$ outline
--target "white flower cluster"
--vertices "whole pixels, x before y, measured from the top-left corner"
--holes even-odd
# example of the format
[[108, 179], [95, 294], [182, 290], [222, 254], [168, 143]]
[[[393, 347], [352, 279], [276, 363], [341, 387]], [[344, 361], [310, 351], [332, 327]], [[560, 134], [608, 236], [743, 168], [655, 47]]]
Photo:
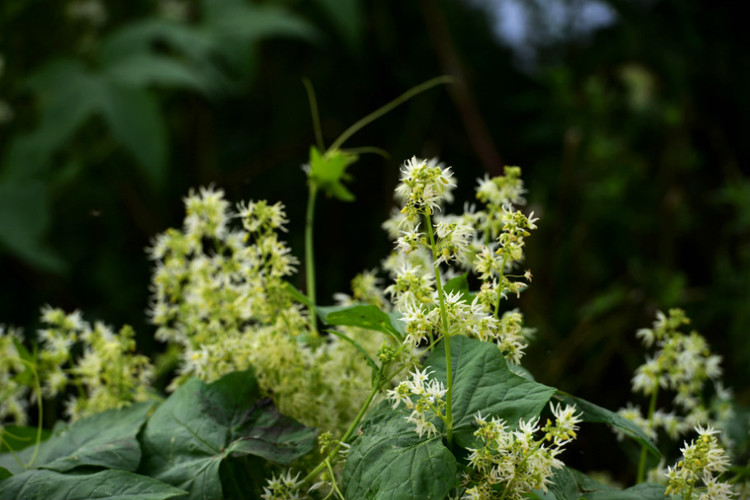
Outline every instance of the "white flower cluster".
[[[461, 498], [469, 500], [506, 498], [521, 500], [532, 490], [540, 489], [546, 492], [555, 469], [563, 468], [564, 463], [556, 457], [563, 452], [563, 447], [575, 437], [581, 419], [574, 406], [561, 407], [550, 403], [550, 408], [555, 418], [555, 422], [548, 421], [544, 427], [540, 427], [538, 417], [529, 421], [520, 420], [516, 428], [510, 428], [504, 420], [495, 418], [488, 420], [479, 413], [474, 417], [478, 427], [474, 434], [484, 446], [471, 450], [468, 459], [469, 466], [474, 472], [464, 477], [468, 487]], [[544, 434], [540, 437], [536, 437], [540, 433]]]
[[[280, 411], [305, 423], [339, 433], [354, 416], [366, 395], [361, 388], [369, 385], [370, 369], [354, 354], [355, 348], [333, 336], [322, 340], [315, 347], [308, 342], [309, 322], [302, 307], [296, 303], [285, 281], [295, 270], [297, 261], [279, 235], [287, 222], [283, 205], [257, 201], [238, 204], [235, 212], [231, 211], [222, 191], [214, 188], [203, 188], [185, 198], [186, 216], [182, 230], [170, 229], [156, 238], [149, 253], [156, 264], [152, 280], [153, 298], [150, 310], [153, 322], [158, 326], [157, 338], [178, 346], [180, 376], [172, 384], [173, 388], [193, 375], [209, 382], [229, 372], [253, 367], [262, 389], [272, 395]], [[355, 293], [373, 295], [374, 282], [362, 277]], [[376, 351], [371, 335], [361, 338], [352, 333], [360, 344]]]
[[[0, 328], [0, 381], [3, 388], [3, 396], [0, 401], [0, 421], [11, 420], [21, 424], [25, 423], [29, 397], [34, 402], [40, 397], [51, 398], [63, 394], [70, 388], [77, 387], [76, 396], [69, 396], [66, 402], [66, 414], [73, 420], [109, 409], [122, 407], [134, 402], [148, 399], [153, 368], [147, 357], [136, 353], [133, 328], [126, 326], [116, 333], [101, 321], [92, 325], [83, 320], [81, 313], [77, 311], [67, 314], [60, 309], [45, 307], [40, 314], [44, 327], [38, 331], [39, 350], [32, 355], [22, 347], [23, 337], [19, 331]], [[41, 382], [41, 395], [31, 389], [37, 376]], [[30, 375], [22, 379], [16, 376], [25, 371], [36, 373], [36, 377]]]
[[[713, 381], [717, 388], [717, 401], [721, 403], [731, 398], [731, 393], [720, 386], [718, 380], [722, 372], [720, 367], [721, 357], [711, 353], [705, 338], [695, 331], [688, 334], [680, 332], [680, 328], [690, 322], [683, 311], [679, 309], [671, 309], [667, 315], [659, 311], [651, 329], [640, 329], [636, 334], [647, 348], [656, 346], [656, 351], [637, 369], [632, 381], [633, 391], [648, 395], [652, 395], [662, 389], [675, 392], [673, 399], [674, 405], [682, 410], [684, 416], [679, 415], [674, 411], [655, 410], [650, 418], [644, 418], [638, 406], [629, 405], [618, 413], [640, 425], [652, 438], [656, 438], [658, 429], [663, 429], [673, 440], [698, 425], [704, 425], [712, 421], [711, 413], [702, 400], [706, 382]], [[724, 409], [718, 420], [723, 421], [730, 419], [731, 405], [718, 404]]]
[[435, 419], [444, 419], [446, 404], [444, 400], [447, 388], [438, 380], [429, 378], [432, 372], [416, 370], [411, 373], [411, 379], [402, 382], [394, 389], [386, 391], [387, 397], [393, 401], [393, 409], [397, 408], [400, 404], [404, 404], [406, 408], [412, 410], [411, 414], [407, 417], [407, 421], [416, 425], [415, 429], [421, 438], [425, 432], [428, 438], [439, 433], [434, 423]]
[[[413, 158], [405, 163], [396, 197], [404, 206], [383, 226], [396, 241], [396, 250], [383, 265], [390, 273], [394, 282], [385, 289], [406, 324], [407, 341], [415, 346], [447, 336], [461, 334], [496, 343], [507, 359], [519, 364], [526, 348], [528, 330], [522, 327], [522, 315], [517, 311], [500, 312], [499, 302], [511, 293], [517, 295], [528, 285], [532, 275], [528, 270], [520, 281], [507, 274], [523, 257], [524, 239], [535, 226], [535, 219], [511, 208], [513, 203], [523, 203], [523, 188], [518, 167], [507, 167], [505, 176], [481, 180], [476, 196], [487, 205], [487, 211], [478, 211], [468, 205], [462, 215], [434, 215], [449, 199], [450, 190], [455, 187], [451, 171], [434, 160], [429, 161]], [[475, 271], [482, 282], [480, 291], [472, 297], [455, 291], [441, 295], [437, 281], [440, 276], [440, 266], [456, 266], [443, 271], [445, 276], [456, 276], [459, 270]]]
[[720, 476], [728, 469], [730, 462], [724, 450], [719, 444], [716, 437], [718, 431], [710, 427], [698, 427], [694, 428], [699, 435], [698, 438], [681, 448], [682, 457], [674, 467], [668, 467], [666, 474], [669, 482], [665, 495], [678, 494], [697, 495], [698, 500], [727, 500], [736, 496], [730, 483], [719, 481]]
[[[43, 381], [42, 390], [45, 397], [52, 397], [64, 391], [65, 387], [74, 386], [84, 389], [78, 396], [71, 396], [66, 403], [66, 413], [73, 420], [108, 409], [122, 407], [135, 401], [147, 400], [154, 371], [150, 361], [146, 356], [137, 354], [133, 328], [125, 326], [116, 334], [109, 326], [97, 321], [93, 326], [83, 320], [79, 311], [67, 314], [60, 309], [45, 307], [42, 311], [42, 320], [46, 328], [39, 331], [40, 349], [38, 370]], [[74, 358], [71, 347], [79, 341], [82, 347], [82, 354]]]
[[27, 422], [27, 414], [29, 387], [20, 381], [18, 377], [25, 369], [19, 348], [23, 340], [20, 330], [0, 325], [0, 384], [2, 395], [0, 399], [0, 435], [2, 431], [2, 424], [8, 422], [24, 426]]
[[414, 157], [406, 161], [401, 171], [401, 181], [394, 192], [396, 197], [403, 207], [401, 212], [404, 216], [401, 223], [401, 228], [418, 225], [422, 213], [432, 214], [441, 209], [444, 203], [452, 200], [451, 192], [456, 185], [453, 179], [453, 174], [450, 168], [443, 168], [436, 159], [426, 160]]

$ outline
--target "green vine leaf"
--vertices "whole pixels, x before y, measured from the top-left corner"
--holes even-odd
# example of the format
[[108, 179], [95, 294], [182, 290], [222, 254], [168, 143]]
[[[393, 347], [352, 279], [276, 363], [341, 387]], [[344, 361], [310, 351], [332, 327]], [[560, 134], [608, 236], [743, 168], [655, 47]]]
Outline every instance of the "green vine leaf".
[[415, 433], [414, 425], [406, 421], [407, 412], [392, 410], [386, 402], [382, 402], [362, 425], [359, 437], [352, 443], [344, 471], [344, 495], [347, 499], [354, 500], [366, 498], [372, 500], [401, 498], [442, 500], [457, 483], [457, 464], [453, 454], [443, 445], [440, 435], [423, 440]]
[[325, 191], [328, 196], [332, 196], [342, 201], [349, 202], [354, 201], [355, 197], [344, 185], [342, 181], [351, 179], [346, 172], [346, 168], [357, 160], [357, 155], [341, 151], [336, 149], [327, 151], [322, 155], [315, 147], [311, 147], [310, 154], [310, 166], [309, 177], [311, 182], [319, 189]]
[[[506, 420], [510, 426], [515, 426], [520, 419], [528, 420], [539, 415], [556, 390], [550, 387], [526, 379], [512, 372], [495, 344], [459, 336], [450, 339], [451, 361], [453, 372], [453, 396], [452, 407], [454, 423], [454, 438], [457, 444], [465, 448], [476, 447], [474, 432], [476, 428], [474, 417], [478, 411], [484, 416], [495, 416]], [[425, 366], [434, 371], [432, 376], [445, 384], [447, 376], [444, 341], [440, 341], [425, 362]]]
[[566, 404], [574, 404], [582, 414], [583, 421], [588, 422], [609, 424], [646, 447], [656, 458], [663, 456], [651, 438], [637, 425], [633, 422], [616, 413], [577, 397], [558, 391], [555, 396], [555, 398]]
[[[153, 403], [139, 403], [123, 409], [106, 411], [67, 425], [62, 425], [55, 429], [52, 436], [40, 444], [38, 453], [32, 467], [43, 468], [63, 472], [69, 471], [78, 467], [89, 466], [132, 471], [136, 470], [141, 458], [141, 450], [136, 436], [146, 420], [148, 413], [152, 407]], [[5, 453], [0, 456], [0, 465], [15, 474], [23, 471], [11, 453]], [[29, 462], [34, 452], [33, 440], [32, 444], [17, 454], [18, 458], [25, 464]]]
[[312, 450], [315, 443], [316, 431], [280, 414], [268, 399], [260, 399], [259, 388], [251, 370], [231, 373], [212, 383], [208, 384], [196, 379], [190, 379], [157, 408], [145, 427], [142, 437], [144, 457], [140, 471], [167, 483], [188, 491], [190, 499], [222, 499], [222, 488], [219, 473], [220, 463], [229, 457], [252, 455], [277, 463], [286, 464]]
[[106, 470], [90, 474], [66, 474], [44, 469], [23, 472], [0, 482], [0, 500], [79, 500], [98, 499], [121, 500], [163, 500], [183, 496], [186, 492], [152, 478], [121, 470]]

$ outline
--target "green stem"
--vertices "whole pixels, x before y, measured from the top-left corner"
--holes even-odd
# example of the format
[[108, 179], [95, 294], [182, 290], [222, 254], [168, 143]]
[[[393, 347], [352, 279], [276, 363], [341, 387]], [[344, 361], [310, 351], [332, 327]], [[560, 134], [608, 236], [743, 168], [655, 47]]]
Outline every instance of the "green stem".
[[[645, 467], [647, 455], [647, 446], [642, 445], [638, 469], [636, 483], [639, 484], [643, 482], [645, 474]], [[650, 426], [655, 412], [658, 394], [658, 384], [657, 384], [651, 396], [648, 413], [647, 420]]]
[[332, 151], [340, 148], [342, 144], [360, 129], [382, 116], [413, 97], [437, 85], [451, 83], [455, 81], [454, 77], [446, 76], [441, 76], [429, 80], [418, 85], [410, 89], [385, 105], [364, 117], [345, 130], [334, 142], [328, 149]]
[[306, 77], [302, 80], [306, 90], [310, 107], [316, 141], [319, 150], [322, 154], [325, 150], [319, 116], [316, 97], [312, 84], [309, 79]]
[[317, 324], [315, 306], [317, 304], [315, 286], [315, 269], [314, 264], [313, 241], [314, 210], [318, 187], [314, 182], [310, 179], [309, 186], [308, 202], [306, 214], [305, 237], [305, 258], [307, 289], [307, 295], [311, 305], [308, 306], [309, 312], [310, 333], [317, 338]]
[[378, 374], [378, 377], [367, 399], [363, 404], [354, 420], [349, 427], [336, 446], [321, 463], [304, 478], [301, 483], [304, 484], [311, 481], [320, 474], [321, 471], [327, 467], [326, 463], [334, 461], [344, 444], [349, 440], [365, 414], [375, 396], [382, 386], [384, 382], [381, 376], [383, 374]]
[[452, 362], [450, 348], [450, 337], [448, 329], [448, 325], [445, 302], [445, 294], [442, 286], [437, 253], [437, 248], [434, 237], [431, 218], [429, 213], [425, 213], [426, 225], [429, 242], [432, 253], [436, 285], [438, 293], [442, 329], [444, 341], [447, 373], [446, 378], [447, 391], [446, 392], [446, 438], [449, 450], [453, 448], [453, 430], [452, 407], [452, 387], [453, 383], [452, 370]]
[[507, 254], [503, 259], [500, 272], [498, 278], [498, 290], [494, 313], [495, 317], [499, 319], [499, 308], [502, 297], [502, 291], [501, 289], [504, 277], [504, 271], [507, 264]]

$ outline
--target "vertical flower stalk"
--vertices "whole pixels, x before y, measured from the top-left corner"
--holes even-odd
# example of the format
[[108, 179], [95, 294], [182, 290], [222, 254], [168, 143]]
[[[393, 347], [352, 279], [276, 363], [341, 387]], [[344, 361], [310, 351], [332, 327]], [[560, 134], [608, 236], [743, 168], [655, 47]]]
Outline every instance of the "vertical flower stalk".
[[309, 311], [309, 324], [310, 332], [313, 337], [317, 336], [317, 327], [315, 307], [317, 303], [316, 298], [315, 270], [314, 263], [313, 235], [314, 213], [315, 204], [317, 193], [317, 185], [314, 181], [310, 180], [309, 184], [308, 201], [306, 212], [305, 235], [305, 263], [307, 290], [307, 296], [310, 302]]
[[452, 437], [453, 431], [452, 408], [452, 387], [453, 383], [451, 354], [450, 349], [450, 335], [446, 313], [445, 294], [442, 286], [439, 265], [439, 256], [432, 226], [432, 221], [429, 213], [425, 213], [426, 225], [430, 248], [432, 252], [434, 273], [439, 302], [441, 326], [444, 342], [446, 361], [446, 382], [447, 386], [446, 399], [446, 437], [449, 448], [452, 449], [453, 441]]
[[[400, 226], [403, 235], [396, 244], [406, 254], [423, 247], [427, 247], [431, 255], [431, 264], [433, 268], [439, 314], [439, 321], [427, 321], [419, 327], [420, 332], [410, 333], [410, 339], [424, 339], [428, 329], [444, 339], [447, 373], [446, 386], [446, 411], [444, 420], [446, 427], [446, 437], [449, 447], [452, 447], [453, 437], [452, 402], [452, 389], [453, 381], [450, 348], [450, 328], [447, 311], [445, 293], [443, 289], [440, 270], [440, 263], [456, 257], [464, 246], [465, 237], [460, 237], [462, 233], [454, 229], [449, 232], [438, 227], [438, 236], [441, 241], [436, 241], [431, 214], [441, 209], [442, 204], [451, 197], [451, 191], [455, 186], [451, 169], [442, 167], [434, 160], [426, 161], [414, 157], [404, 163], [401, 180], [395, 191], [396, 196], [402, 203]], [[422, 311], [422, 305], [415, 295], [405, 300], [404, 309], [409, 312]], [[427, 240], [417, 230], [423, 218], [426, 226]]]

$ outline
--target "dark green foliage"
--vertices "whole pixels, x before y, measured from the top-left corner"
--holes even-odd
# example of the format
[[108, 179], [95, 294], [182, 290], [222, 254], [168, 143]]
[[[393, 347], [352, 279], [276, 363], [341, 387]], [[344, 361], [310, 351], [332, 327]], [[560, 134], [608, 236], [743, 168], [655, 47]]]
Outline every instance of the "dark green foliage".
[[279, 413], [269, 400], [259, 398], [259, 389], [251, 371], [231, 373], [208, 385], [194, 378], [179, 388], [170, 398], [158, 407], [147, 423], [142, 436], [142, 442], [144, 457], [139, 470], [143, 473], [187, 491], [191, 499], [222, 498], [222, 486], [219, 474], [220, 463], [227, 458], [254, 455], [278, 464], [286, 464], [312, 450], [315, 442], [316, 432]]
[[255, 468], [247, 472], [255, 482], [250, 486], [258, 492], [265, 476], [264, 463], [287, 464], [311, 451], [315, 443], [316, 431], [280, 414], [269, 399], [260, 399], [257, 383], [251, 371], [232, 373], [208, 385], [192, 378], [153, 411], [154, 403], [139, 403], [128, 408], [100, 413], [68, 425], [59, 425], [48, 440], [42, 442], [31, 468], [24, 470], [36, 450], [32, 444], [14, 455], [6, 453], [0, 455], [0, 499], [43, 499], [130, 498], [158, 500], [180, 496], [193, 499], [223, 499], [220, 467], [225, 460], [251, 455], [259, 460], [244, 463]]

